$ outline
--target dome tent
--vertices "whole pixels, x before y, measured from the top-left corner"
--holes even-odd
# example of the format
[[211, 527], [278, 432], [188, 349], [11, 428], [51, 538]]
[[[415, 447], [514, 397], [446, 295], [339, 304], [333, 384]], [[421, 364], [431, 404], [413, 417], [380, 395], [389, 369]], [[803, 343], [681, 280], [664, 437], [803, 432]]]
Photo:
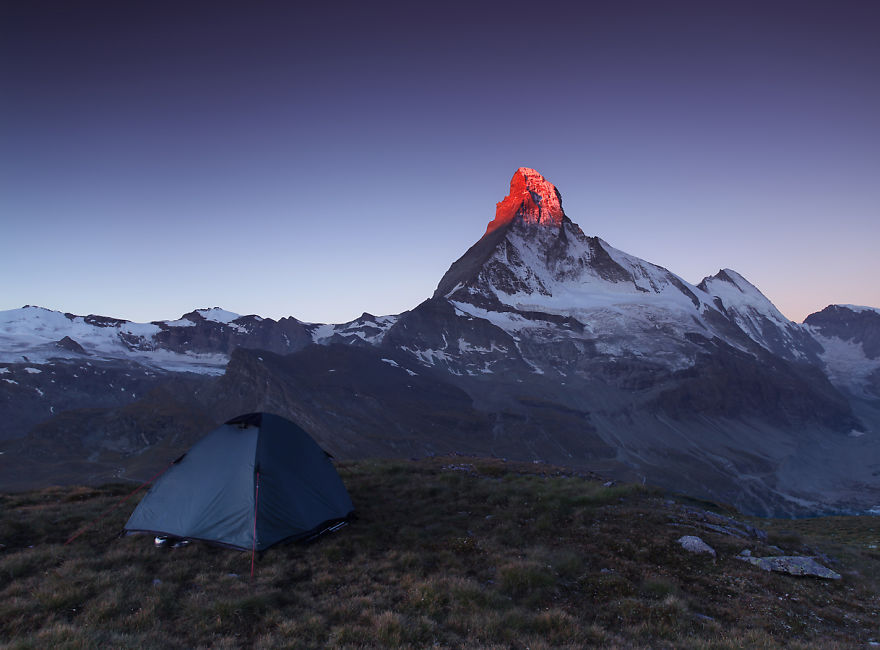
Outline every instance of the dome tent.
[[329, 457], [304, 430], [285, 418], [267, 413], [254, 413], [233, 418], [204, 437], [179, 459], [158, 479], [133, 512], [124, 529], [125, 533], [146, 532], [214, 543], [244, 550], [263, 550], [279, 542], [311, 538], [353, 514], [352, 502]]

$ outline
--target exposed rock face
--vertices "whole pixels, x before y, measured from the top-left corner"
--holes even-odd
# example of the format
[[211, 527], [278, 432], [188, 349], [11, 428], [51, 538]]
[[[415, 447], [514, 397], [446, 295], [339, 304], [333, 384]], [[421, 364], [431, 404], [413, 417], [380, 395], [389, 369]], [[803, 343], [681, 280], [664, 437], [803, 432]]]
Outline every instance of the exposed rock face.
[[534, 169], [521, 167], [514, 174], [511, 180], [509, 194], [496, 205], [496, 216], [487, 226], [486, 234], [517, 220], [526, 225], [538, 225], [548, 227], [560, 227], [564, 216], [561, 201], [561, 195], [556, 188]]
[[768, 538], [767, 532], [735, 519], [705, 510], [691, 507], [681, 506], [683, 520], [704, 530], [744, 539], [766, 542]]
[[86, 356], [89, 355], [82, 346], [74, 340], [68, 336], [64, 336], [63, 338], [56, 342], [56, 346], [60, 349], [65, 350]]

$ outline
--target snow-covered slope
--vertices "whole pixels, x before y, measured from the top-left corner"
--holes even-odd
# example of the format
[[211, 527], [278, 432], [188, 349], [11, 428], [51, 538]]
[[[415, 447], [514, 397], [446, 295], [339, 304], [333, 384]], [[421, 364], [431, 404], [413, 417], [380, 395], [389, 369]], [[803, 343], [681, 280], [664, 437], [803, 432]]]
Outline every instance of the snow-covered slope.
[[789, 320], [753, 285], [737, 272], [730, 269], [723, 269], [715, 275], [706, 278], [697, 286], [713, 297], [716, 306], [736, 324], [749, 337], [766, 349], [786, 359], [802, 361], [816, 362], [821, 348], [812, 338], [806, 328]]
[[[24, 308], [0, 312], [0, 362], [11, 363], [29, 362], [44, 363], [54, 360], [81, 358], [87, 356], [102, 360], [123, 359], [134, 361], [146, 366], [175, 371], [196, 372], [206, 374], [221, 374], [228, 359], [225, 354], [184, 351], [180, 352], [160, 348], [155, 338], [168, 328], [195, 327], [197, 323], [187, 318], [171, 321], [140, 323], [98, 316], [78, 316], [26, 305]], [[239, 316], [217, 309], [198, 311], [205, 319], [221, 323], [229, 323]], [[76, 344], [61, 344], [66, 339]]]
[[721, 302], [720, 306], [733, 316], [738, 325], [745, 330], [760, 334], [760, 320], [767, 319], [779, 325], [788, 325], [791, 321], [784, 317], [779, 311], [758, 289], [739, 274], [731, 269], [723, 269], [714, 276], [705, 278], [699, 285], [705, 292], [715, 297]]
[[340, 343], [360, 345], [376, 345], [380, 344], [386, 332], [396, 321], [397, 315], [389, 315], [377, 317], [365, 312], [358, 319], [342, 324], [304, 324], [314, 342], [323, 345], [334, 343]]
[[0, 313], [0, 363], [30, 363], [90, 358], [98, 360], [120, 360], [169, 371], [215, 375], [223, 373], [231, 351], [237, 347], [268, 349], [277, 352], [292, 352], [312, 342], [310, 332], [297, 319], [287, 318], [276, 321], [254, 315], [242, 316], [219, 308], [199, 309], [184, 315], [180, 319], [142, 323], [96, 315], [81, 316], [30, 306]]

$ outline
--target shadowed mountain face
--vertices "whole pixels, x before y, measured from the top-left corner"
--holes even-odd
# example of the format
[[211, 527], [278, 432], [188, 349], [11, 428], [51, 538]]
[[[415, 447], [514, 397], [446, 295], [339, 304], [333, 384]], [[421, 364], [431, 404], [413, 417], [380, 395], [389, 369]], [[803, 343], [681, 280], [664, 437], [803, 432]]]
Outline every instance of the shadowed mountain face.
[[[35, 407], [62, 402], [59, 396], [79, 385], [80, 397], [65, 402], [62, 410], [25, 421], [0, 463], [22, 458], [35, 467], [75, 460], [84, 467], [113, 464], [123, 476], [146, 472], [161, 452], [181, 451], [213, 425], [241, 412], [270, 411], [293, 418], [337, 457], [410, 456], [456, 452], [563, 463], [735, 504], [748, 512], [786, 514], [868, 510], [880, 503], [880, 316], [875, 309], [833, 305], [800, 325], [787, 320], [760, 291], [734, 270], [724, 269], [694, 286], [663, 267], [638, 259], [583, 231], [563, 212], [561, 193], [535, 170], [520, 168], [484, 235], [444, 274], [433, 297], [402, 315], [377, 317], [367, 313], [348, 324], [324, 325], [236, 316], [218, 309], [193, 311], [179, 320], [142, 325], [98, 317], [78, 317], [28, 308], [0, 317], [0, 380], [0, 390], [25, 392]], [[103, 383], [86, 384], [70, 369], [96, 366], [124, 377], [148, 377], [143, 386], [114, 402], [101, 401]], [[163, 392], [162, 383], [185, 375], [186, 382]], [[13, 418], [16, 400], [0, 402]]]
[[835, 338], [847, 342], [860, 345], [866, 357], [873, 360], [880, 358], [880, 309], [843, 305], [831, 305], [819, 312], [812, 314], [806, 318], [805, 323], [822, 336], [828, 338]]

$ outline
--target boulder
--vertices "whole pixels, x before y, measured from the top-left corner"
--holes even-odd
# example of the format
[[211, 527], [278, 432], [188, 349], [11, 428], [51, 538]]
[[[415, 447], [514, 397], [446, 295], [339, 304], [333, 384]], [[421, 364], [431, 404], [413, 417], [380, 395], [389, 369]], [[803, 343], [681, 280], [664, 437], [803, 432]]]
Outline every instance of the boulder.
[[699, 554], [706, 553], [710, 554], [713, 558], [716, 557], [716, 551], [702, 540], [700, 537], [686, 535], [688, 536], [681, 536], [677, 541], [686, 551]]

